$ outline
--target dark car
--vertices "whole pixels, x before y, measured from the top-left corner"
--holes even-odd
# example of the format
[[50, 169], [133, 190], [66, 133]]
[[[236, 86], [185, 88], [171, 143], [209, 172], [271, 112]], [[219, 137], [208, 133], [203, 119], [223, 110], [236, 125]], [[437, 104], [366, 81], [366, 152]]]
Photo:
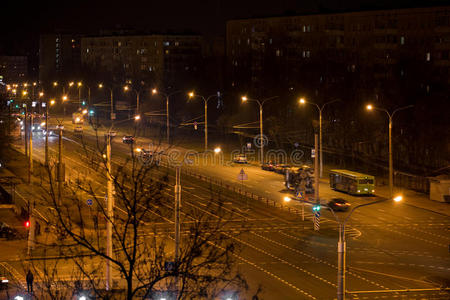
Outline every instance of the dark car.
[[270, 161], [263, 163], [261, 167], [264, 170], [270, 171], [274, 171], [274, 169], [276, 165], [277, 164], [273, 161]]
[[290, 165], [286, 164], [279, 164], [275, 166], [274, 169], [275, 172], [281, 174], [286, 174], [286, 170], [290, 169], [291, 167]]
[[135, 140], [133, 136], [124, 136], [123, 139], [123, 143], [130, 144], [134, 143], [134, 139]]
[[351, 205], [349, 202], [344, 199], [340, 198], [333, 198], [328, 202], [328, 206], [334, 211], [347, 211]]
[[5, 223], [1, 223], [0, 226], [0, 236], [1, 238], [5, 238], [9, 240], [14, 239], [18, 237], [18, 232], [15, 228], [11, 228], [10, 226]]

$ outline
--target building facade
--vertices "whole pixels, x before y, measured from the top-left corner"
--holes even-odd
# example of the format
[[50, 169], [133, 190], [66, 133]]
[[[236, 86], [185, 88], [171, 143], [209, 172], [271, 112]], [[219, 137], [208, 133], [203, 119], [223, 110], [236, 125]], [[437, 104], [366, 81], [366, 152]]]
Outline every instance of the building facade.
[[328, 90], [344, 95], [356, 87], [366, 96], [376, 94], [401, 86], [411, 88], [411, 84], [425, 94], [448, 89], [450, 68], [450, 7], [432, 7], [378, 11], [374, 11], [252, 19], [232, 20], [227, 23], [227, 67], [229, 71], [229, 86], [243, 90], [248, 90], [259, 96], [278, 94], [283, 91], [310, 89], [309, 93], [318, 95]]
[[28, 68], [28, 60], [26, 56], [0, 56], [0, 81], [4, 83], [19, 83], [27, 80]]
[[120, 36], [102, 36], [84, 37], [81, 41], [81, 61], [84, 68], [92, 70], [101, 70], [114, 76], [113, 81], [123, 82], [133, 79], [138, 79], [150, 84], [169, 86], [175, 85], [184, 80], [190, 81], [198, 76], [202, 53], [202, 37], [193, 35], [133, 35], [127, 36], [124, 35]]
[[39, 79], [45, 86], [54, 81], [68, 80], [72, 80], [74, 77], [79, 76], [81, 64], [80, 49], [81, 36], [76, 34], [46, 34], [40, 36], [39, 55]]

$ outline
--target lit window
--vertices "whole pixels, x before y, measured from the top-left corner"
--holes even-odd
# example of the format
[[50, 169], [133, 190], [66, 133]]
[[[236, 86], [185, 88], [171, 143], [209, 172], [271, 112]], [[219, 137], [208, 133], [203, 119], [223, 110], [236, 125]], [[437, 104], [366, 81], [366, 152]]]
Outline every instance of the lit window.
[[87, 48], [86, 51], [86, 53], [89, 53], [89, 48]]
[[278, 56], [278, 58], [281, 54], [281, 52], [278, 48], [276, 51], [276, 56]]
[[169, 46], [170, 44], [170, 42], [168, 41], [166, 41], [162, 44], [165, 46]]
[[175, 46], [179, 46], [179, 42], [177, 41], [173, 44], [175, 44]]
[[169, 50], [165, 50], [165, 54], [169, 54]]
[[250, 42], [250, 38], [247, 39], [247, 43], [249, 46]]
[[272, 38], [269, 39], [269, 44], [272, 44]]
[[303, 27], [303, 32], [306, 32], [306, 26], [304, 24], [303, 26], [302, 29]]
[[405, 38], [406, 37], [402, 36], [400, 38], [400, 44], [403, 45], [405, 44]]
[[153, 67], [151, 66], [149, 66], [148, 70], [151, 71], [153, 71]]
[[430, 61], [431, 59], [431, 54], [432, 53], [428, 52], [426, 54], [426, 61]]

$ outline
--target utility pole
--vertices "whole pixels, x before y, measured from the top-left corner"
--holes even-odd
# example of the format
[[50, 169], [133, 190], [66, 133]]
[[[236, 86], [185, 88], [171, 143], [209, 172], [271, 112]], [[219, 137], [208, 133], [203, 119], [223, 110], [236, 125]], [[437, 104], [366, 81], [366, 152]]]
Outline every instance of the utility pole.
[[48, 168], [49, 163], [48, 146], [48, 115], [49, 107], [48, 109], [49, 103], [47, 103], [49, 102], [45, 103], [46, 107], [45, 124], [45, 132], [46, 130], [45, 139], [45, 166], [47, 166]]
[[32, 182], [31, 181], [31, 175], [33, 171], [33, 164], [32, 147], [32, 143], [33, 125], [33, 114], [31, 111], [30, 116], [30, 125], [29, 144], [29, 155], [28, 174], [28, 183]]
[[109, 290], [112, 288], [112, 278], [111, 259], [113, 254], [112, 251], [112, 233], [113, 211], [113, 201], [114, 203], [113, 194], [113, 182], [111, 166], [111, 136], [110, 131], [107, 134], [106, 159], [107, 185], [107, 214], [106, 227], [107, 243], [106, 254], [109, 259], [106, 260], [106, 289]]
[[35, 228], [34, 207], [34, 203], [33, 203], [29, 213], [29, 221], [30, 223], [28, 235], [27, 249], [27, 253], [29, 257], [31, 254], [31, 250], [34, 248], [35, 244]]
[[344, 300], [345, 298], [345, 275], [346, 269], [345, 271], [346, 264], [345, 259], [346, 261], [346, 252], [345, 229], [345, 222], [341, 223], [340, 221], [339, 223], [339, 229], [338, 252], [338, 267], [337, 290], [337, 298], [340, 300]]
[[205, 119], [204, 117], [205, 123], [205, 152], [206, 152], [208, 148], [208, 132], [207, 115], [207, 100], [205, 100]]
[[25, 151], [25, 155], [28, 159], [28, 113], [27, 106], [28, 105], [24, 104], [25, 109], [25, 113], [23, 121], [24, 127], [24, 137]]
[[264, 163], [264, 144], [263, 127], [263, 107], [262, 103], [259, 103], [260, 109], [260, 114], [259, 119], [260, 117], [260, 162], [262, 166]]
[[64, 170], [62, 162], [62, 150], [63, 152], [62, 143], [62, 137], [63, 131], [61, 123], [58, 127], [59, 127], [59, 131], [58, 154], [58, 165], [57, 172], [58, 192], [58, 204], [61, 205], [62, 203], [62, 182], [64, 181], [65, 173], [64, 175]]
[[179, 166], [177, 167], [176, 168], [176, 173], [175, 194], [175, 264], [177, 264], [179, 259], [179, 254], [180, 234], [180, 218], [181, 196], [181, 182], [180, 175], [181, 167]]
[[[319, 161], [318, 140], [318, 135], [319, 134], [315, 133], [315, 150], [314, 163], [315, 167], [314, 176], [314, 183], [315, 181], [314, 187], [315, 201], [316, 205], [320, 205], [319, 190]], [[314, 214], [314, 218], [315, 230], [317, 231], [319, 230], [320, 214], [318, 218], [316, 213]]]
[[168, 146], [170, 142], [170, 129], [169, 112], [169, 95], [166, 95], [166, 134], [167, 142]]

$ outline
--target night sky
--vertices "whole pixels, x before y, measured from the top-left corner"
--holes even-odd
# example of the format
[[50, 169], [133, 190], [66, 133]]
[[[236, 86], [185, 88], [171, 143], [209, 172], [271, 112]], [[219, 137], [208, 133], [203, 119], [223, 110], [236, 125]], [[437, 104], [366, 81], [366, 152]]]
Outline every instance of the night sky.
[[32, 55], [37, 51], [39, 33], [52, 32], [59, 30], [84, 33], [97, 33], [99, 29], [112, 29], [116, 28], [135, 29], [157, 32], [169, 32], [180, 33], [185, 32], [205, 34], [225, 34], [225, 20], [236, 18], [244, 18], [274, 15], [356, 10], [395, 7], [404, 7], [448, 4], [450, 1], [434, 0], [359, 0], [305, 0], [301, 1], [289, 0], [262, 1], [232, 0], [217, 0], [151, 1], [86, 1], [20, 1], [3, 1], [1, 9], [0, 18], [1, 33], [0, 38], [0, 54], [13, 55]]

